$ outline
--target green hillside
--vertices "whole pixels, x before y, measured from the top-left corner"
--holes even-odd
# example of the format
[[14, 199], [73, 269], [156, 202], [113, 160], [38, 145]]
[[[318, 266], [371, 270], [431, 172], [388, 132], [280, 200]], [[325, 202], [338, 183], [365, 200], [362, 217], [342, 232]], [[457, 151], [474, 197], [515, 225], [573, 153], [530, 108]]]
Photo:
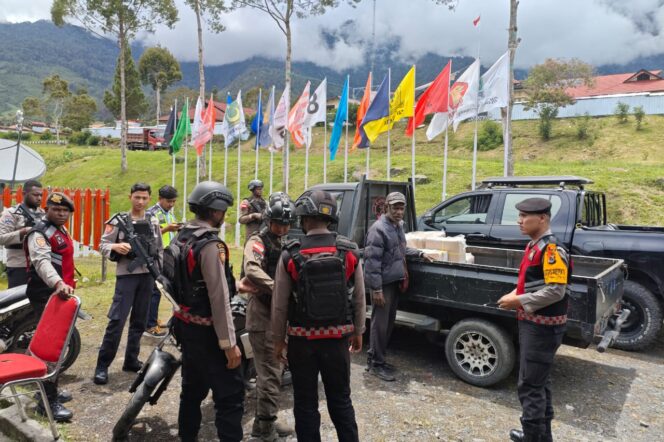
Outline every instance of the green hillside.
[[[607, 192], [609, 219], [616, 223], [664, 225], [664, 144], [664, 117], [647, 117], [646, 129], [636, 132], [633, 124], [619, 125], [611, 118], [593, 120], [597, 138], [593, 145], [576, 140], [573, 120], [555, 121], [553, 139], [545, 143], [536, 136], [536, 122], [514, 122], [516, 175], [575, 174], [596, 180], [590, 188]], [[116, 148], [63, 147], [36, 145], [36, 149], [44, 156], [49, 169], [43, 180], [46, 185], [77, 187], [109, 187], [112, 195], [112, 211], [126, 209], [129, 185], [138, 181], [149, 182], [155, 189], [171, 182], [171, 160], [167, 152], [128, 152], [129, 172], [120, 173], [120, 151]], [[416, 207], [418, 215], [441, 200], [442, 138], [427, 143], [423, 130], [419, 130], [417, 140], [416, 173], [427, 175], [432, 182], [417, 186]], [[462, 124], [456, 135], [451, 132], [448, 179], [448, 196], [470, 189], [473, 124]], [[405, 172], [393, 179], [406, 180], [410, 173], [410, 139], [403, 135], [403, 126], [392, 132], [393, 151], [392, 166], [404, 168]], [[479, 153], [478, 179], [502, 174], [502, 147], [494, 150]], [[304, 151], [296, 150], [291, 153], [291, 175], [290, 194], [295, 198], [304, 190]], [[386, 136], [382, 134], [371, 151], [371, 178], [385, 179], [386, 163]], [[322, 132], [318, 127], [311, 151], [309, 185], [322, 182]], [[241, 197], [247, 194], [246, 185], [254, 176], [254, 154], [252, 139], [242, 145]], [[328, 165], [328, 181], [343, 182], [343, 139], [337, 159]], [[213, 179], [223, 181], [223, 145], [214, 145]], [[229, 149], [229, 167], [228, 186], [236, 194], [237, 148]], [[349, 175], [355, 170], [364, 170], [365, 152], [360, 150], [349, 154]], [[261, 150], [258, 176], [267, 183], [269, 175], [269, 153]], [[274, 190], [281, 190], [281, 154], [275, 157]], [[195, 184], [195, 156], [192, 150], [189, 155], [188, 190]], [[183, 165], [177, 164], [177, 188], [182, 191]], [[234, 223], [237, 204], [228, 213], [227, 222]], [[352, 131], [349, 136], [352, 143]]]

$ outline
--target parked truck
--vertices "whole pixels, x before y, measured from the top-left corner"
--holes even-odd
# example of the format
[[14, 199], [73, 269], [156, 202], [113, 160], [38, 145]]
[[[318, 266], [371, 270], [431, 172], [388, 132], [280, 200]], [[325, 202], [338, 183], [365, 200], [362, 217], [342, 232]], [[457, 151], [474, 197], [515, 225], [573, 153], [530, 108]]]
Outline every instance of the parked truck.
[[157, 129], [145, 128], [141, 128], [141, 132], [132, 133], [132, 132], [127, 133], [127, 147], [131, 150], [157, 150], [167, 147], [164, 139]]
[[654, 342], [662, 325], [662, 313], [664, 304], [664, 227], [618, 225], [608, 222], [606, 211], [607, 204], [605, 193], [587, 190], [586, 186], [593, 183], [588, 178], [573, 176], [500, 177], [485, 179], [477, 190], [453, 196], [425, 212], [418, 221], [418, 230], [445, 230], [448, 236], [464, 234], [469, 245], [504, 248], [523, 250], [528, 240], [520, 232], [517, 222], [518, 212], [514, 205], [529, 197], [542, 197], [550, 200], [552, 204], [551, 228], [554, 234], [573, 254], [624, 260], [628, 270], [627, 279], [624, 285], [623, 306], [631, 312], [613, 346], [625, 350], [641, 350]]
[[[471, 384], [484, 387], [492, 385], [507, 377], [515, 365], [518, 342], [516, 312], [497, 308], [496, 301], [515, 288], [523, 251], [503, 248], [474, 246], [467, 249], [474, 257], [474, 263], [460, 263], [443, 261], [429, 262], [421, 258], [407, 257], [410, 284], [407, 292], [400, 297], [396, 323], [419, 330], [434, 340], [445, 339], [444, 352], [450, 367], [457, 376]], [[584, 348], [595, 342], [599, 342], [597, 349], [604, 352], [618, 334], [617, 329], [629, 314], [628, 309], [620, 310], [624, 279], [623, 261], [619, 259], [579, 256], [574, 255], [567, 331], [564, 343]], [[358, 183], [316, 185], [311, 188], [329, 191], [337, 201], [340, 219], [331, 228], [355, 241], [362, 249], [369, 226], [382, 214], [386, 194], [395, 191], [403, 192], [408, 202], [403, 226], [407, 232], [415, 230], [416, 220], [413, 193], [411, 183], [362, 180]], [[300, 226], [295, 226], [288, 235], [296, 237], [303, 235]]]

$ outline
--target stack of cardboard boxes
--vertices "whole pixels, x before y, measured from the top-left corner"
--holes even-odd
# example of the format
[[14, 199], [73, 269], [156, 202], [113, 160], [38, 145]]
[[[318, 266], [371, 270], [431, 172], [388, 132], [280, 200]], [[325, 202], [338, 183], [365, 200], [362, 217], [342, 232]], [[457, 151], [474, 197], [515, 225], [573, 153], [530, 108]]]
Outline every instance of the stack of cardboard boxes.
[[410, 232], [406, 234], [407, 243], [409, 247], [416, 248], [428, 254], [434, 255], [436, 261], [443, 261], [459, 263], [474, 263], [474, 256], [470, 253], [466, 253], [466, 243], [465, 238], [462, 234], [454, 237], [446, 237], [445, 232]]

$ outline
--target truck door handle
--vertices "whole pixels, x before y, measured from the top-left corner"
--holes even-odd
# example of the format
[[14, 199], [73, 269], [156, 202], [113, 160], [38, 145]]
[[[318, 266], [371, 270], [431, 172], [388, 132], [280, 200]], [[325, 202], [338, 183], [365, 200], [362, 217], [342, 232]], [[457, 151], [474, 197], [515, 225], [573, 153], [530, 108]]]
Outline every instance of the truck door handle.
[[487, 239], [488, 237], [487, 235], [479, 233], [470, 233], [472, 234], [468, 234], [465, 236], [469, 239]]

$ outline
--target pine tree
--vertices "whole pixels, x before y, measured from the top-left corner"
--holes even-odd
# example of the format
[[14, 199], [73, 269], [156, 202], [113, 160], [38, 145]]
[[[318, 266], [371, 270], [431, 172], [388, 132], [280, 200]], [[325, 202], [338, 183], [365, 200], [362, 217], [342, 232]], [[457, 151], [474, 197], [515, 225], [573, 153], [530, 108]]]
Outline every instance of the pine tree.
[[[131, 54], [130, 46], [126, 44], [125, 55], [126, 107], [126, 114], [128, 119], [135, 119], [140, 117], [147, 111], [148, 105], [142, 90], [141, 85], [140, 77]], [[120, 88], [120, 56], [117, 62], [114, 79], [111, 91], [107, 90], [104, 94], [103, 101], [108, 110], [117, 118], [120, 118], [121, 107]]]

